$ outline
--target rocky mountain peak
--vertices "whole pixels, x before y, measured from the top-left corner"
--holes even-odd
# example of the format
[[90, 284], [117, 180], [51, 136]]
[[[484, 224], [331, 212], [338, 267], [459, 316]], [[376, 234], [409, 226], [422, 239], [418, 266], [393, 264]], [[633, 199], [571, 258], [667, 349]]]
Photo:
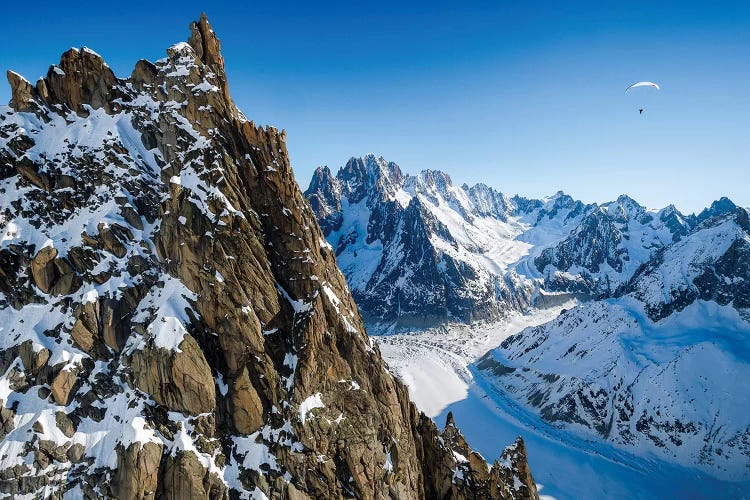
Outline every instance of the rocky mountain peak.
[[616, 201], [604, 205], [609, 216], [619, 223], [626, 223], [631, 220], [637, 221], [643, 223], [647, 223], [652, 217], [646, 214], [646, 208], [627, 195], [620, 195]]
[[220, 42], [212, 28], [205, 13], [201, 13], [199, 21], [191, 23], [190, 28], [191, 33], [188, 42], [198, 59], [213, 70], [216, 74], [225, 99], [231, 103], [231, 98], [226, 77], [224, 60], [221, 50], [221, 46]]
[[[190, 42], [170, 46], [167, 59], [138, 62], [130, 78], [118, 80], [100, 57], [88, 49], [70, 50], [36, 87], [12, 73], [13, 107], [0, 107], [0, 321], [0, 385], [1, 453], [0, 492], [33, 496], [108, 498], [347, 497], [481, 497], [519, 481], [527, 488], [515, 497], [532, 499], [535, 491], [522, 466], [489, 468], [485, 462], [459, 463], [433, 423], [409, 402], [406, 388], [389, 374], [376, 347], [372, 346], [334, 255], [293, 177], [283, 132], [244, 120], [228, 94], [218, 40], [204, 15], [191, 26]], [[454, 482], [454, 469], [459, 468], [473, 481]]]
[[341, 188], [338, 180], [332, 174], [330, 170], [326, 165], [321, 167], [317, 167], [313, 175], [309, 186], [304, 195], [317, 217], [323, 231], [325, 235], [340, 228], [343, 218], [341, 212]]
[[364, 199], [368, 199], [374, 195], [381, 198], [391, 198], [402, 185], [404, 177], [398, 165], [387, 161], [382, 157], [376, 157], [373, 153], [359, 158], [352, 157], [338, 173], [337, 178], [341, 184], [343, 192], [351, 203], [357, 203]]
[[719, 216], [731, 212], [737, 207], [734, 202], [727, 197], [722, 197], [718, 200], [715, 200], [712, 204], [697, 215], [698, 222], [701, 222], [709, 218]]
[[196, 56], [205, 64], [210, 65], [213, 69], [224, 70], [224, 60], [221, 51], [220, 42], [212, 28], [205, 13], [201, 13], [199, 21], [191, 23], [190, 28], [191, 33], [188, 42], [195, 52]]
[[538, 221], [544, 218], [551, 219], [557, 217], [561, 211], [567, 211], [566, 219], [571, 219], [580, 215], [586, 210], [593, 207], [585, 205], [580, 201], [575, 199], [571, 196], [566, 194], [562, 191], [558, 191], [544, 203], [538, 215]]
[[659, 219], [672, 234], [672, 238], [675, 242], [687, 234], [688, 234], [692, 226], [691, 219], [684, 216], [672, 203], [660, 211], [659, 215]]
[[500, 192], [483, 183], [478, 183], [471, 187], [465, 184], [462, 187], [469, 197], [472, 202], [474, 210], [477, 215], [495, 217], [505, 222], [513, 210], [511, 201]]
[[8, 72], [8, 78], [13, 94], [11, 105], [16, 111], [28, 110], [31, 103], [39, 101], [51, 106], [63, 106], [80, 114], [86, 114], [84, 106], [88, 105], [94, 109], [103, 108], [110, 112], [109, 101], [111, 97], [110, 93], [117, 79], [112, 71], [99, 54], [84, 46], [82, 49], [72, 48], [62, 54], [59, 65], [51, 65], [46, 76], [40, 79], [32, 89], [29, 82], [12, 72]]
[[9, 84], [11, 88], [12, 96], [9, 105], [15, 110], [19, 111], [28, 109], [29, 104], [33, 98], [35, 90], [30, 82], [16, 72], [9, 70], [6, 73]]
[[337, 182], [328, 166], [320, 166], [315, 169], [307, 192], [313, 193], [320, 192], [331, 192], [334, 188]]
[[420, 172], [415, 176], [408, 178], [405, 184], [404, 189], [412, 193], [439, 193], [445, 196], [448, 192], [449, 188], [453, 187], [452, 181], [449, 175], [444, 172], [436, 170], [431, 170], [427, 169]]

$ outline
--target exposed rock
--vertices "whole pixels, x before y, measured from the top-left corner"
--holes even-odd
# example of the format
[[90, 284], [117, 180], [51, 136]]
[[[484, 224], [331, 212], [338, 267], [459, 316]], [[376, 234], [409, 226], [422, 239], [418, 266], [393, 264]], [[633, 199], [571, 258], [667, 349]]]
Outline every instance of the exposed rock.
[[85, 448], [82, 444], [78, 443], [73, 443], [67, 451], [66, 454], [69, 461], [74, 464], [80, 463], [85, 454]]
[[47, 348], [42, 348], [37, 351], [34, 350], [33, 343], [30, 341], [25, 341], [19, 347], [19, 354], [25, 369], [29, 372], [34, 374], [38, 373], [41, 368], [45, 366], [50, 358], [50, 352]]
[[96, 338], [94, 332], [97, 324], [90, 326], [87, 323], [87, 318], [92, 317], [85, 315], [78, 318], [72, 328], [71, 332], [71, 336], [78, 346], [78, 347], [87, 352], [91, 353], [95, 347]]
[[78, 367], [72, 367], [70, 368], [61, 370], [53, 380], [51, 384], [51, 392], [54, 399], [58, 404], [65, 406], [70, 403], [78, 384]]
[[67, 414], [61, 411], [57, 411], [55, 415], [56, 423], [57, 426], [64, 435], [69, 438], [73, 437], [75, 430], [75, 426], [72, 420], [68, 416]]
[[9, 105], [17, 111], [25, 111], [27, 110], [32, 99], [34, 90], [30, 82], [17, 73], [11, 71], [7, 71], [7, 78], [11, 88], [12, 96]]
[[120, 258], [124, 257], [127, 252], [125, 245], [123, 244], [119, 235], [123, 234], [124, 230], [116, 225], [109, 226], [109, 225], [100, 224], [98, 228], [99, 232], [99, 240], [104, 249], [112, 253], [117, 257]]
[[49, 246], [40, 250], [31, 262], [30, 269], [35, 283], [44, 293], [49, 293], [57, 277], [57, 270], [54, 261], [58, 254], [57, 250], [53, 247]]
[[247, 369], [244, 369], [241, 374], [235, 380], [232, 386], [231, 399], [232, 416], [234, 424], [238, 432], [245, 434], [251, 434], [260, 428], [264, 422], [262, 404], [254, 387], [249, 379]]
[[58, 257], [58, 252], [54, 247], [48, 246], [41, 249], [33, 259], [30, 266], [31, 273], [35, 283], [44, 293], [48, 293], [52, 295], [66, 295], [76, 291], [81, 285], [81, 280], [75, 271], [65, 259]]
[[157, 77], [158, 73], [156, 66], [152, 63], [144, 59], [140, 59], [136, 64], [130, 79], [139, 84], [153, 84]]
[[153, 397], [155, 401], [173, 411], [178, 411], [193, 415], [214, 411], [216, 403], [214, 379], [203, 353], [193, 337], [186, 333], [183, 340], [179, 345], [179, 352], [156, 347], [147, 347], [142, 350], [138, 350], [132, 355], [131, 366], [133, 372], [134, 382], [137, 387]]
[[51, 66], [47, 73], [42, 87], [36, 87], [41, 94], [46, 95], [47, 102], [54, 104], [63, 104], [69, 106], [72, 110], [80, 113], [84, 111], [84, 105], [88, 105], [95, 109], [102, 108], [108, 111], [112, 110], [109, 101], [111, 90], [117, 80], [113, 72], [98, 54], [83, 46], [82, 50], [72, 48], [62, 55], [59, 66]]
[[504, 450], [499, 461], [493, 465], [493, 469], [498, 470], [502, 484], [508, 488], [510, 494], [509, 498], [538, 498], [538, 494], [535, 482], [533, 480], [530, 469], [528, 465], [527, 454], [525, 444], [521, 437], [518, 437], [515, 443]]
[[159, 468], [162, 457], [162, 445], [150, 442], [141, 444], [135, 441], [126, 450], [121, 446], [117, 448], [118, 462], [117, 474], [114, 479], [112, 488], [114, 496], [118, 498], [138, 499], [155, 498], [158, 486]]
[[176, 456], [168, 455], [165, 460], [164, 470], [159, 487], [159, 495], [171, 499], [188, 499], [221, 498], [224, 494], [226, 489], [220, 478], [206, 470], [192, 451], [179, 451]]
[[4, 406], [0, 406], [0, 439], [4, 438], [7, 434], [11, 432], [15, 427], [14, 421], [15, 413], [13, 410], [9, 409]]
[[[76, 308], [76, 320], [70, 332], [72, 338], [81, 349], [99, 358], [108, 358], [108, 348], [115, 352], [121, 352], [130, 335], [132, 315], [142, 296], [147, 285], [151, 285], [151, 279], [145, 278], [143, 287], [120, 288], [119, 299], [114, 299], [107, 296], [90, 299]], [[142, 269], [140, 275], [146, 269]]]

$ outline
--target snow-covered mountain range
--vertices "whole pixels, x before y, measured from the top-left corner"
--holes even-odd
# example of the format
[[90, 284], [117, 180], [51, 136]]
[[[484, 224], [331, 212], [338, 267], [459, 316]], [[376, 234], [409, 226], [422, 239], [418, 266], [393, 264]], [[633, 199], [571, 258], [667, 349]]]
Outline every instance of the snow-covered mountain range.
[[306, 194], [369, 327], [375, 331], [429, 327], [442, 322], [496, 320], [509, 310], [523, 311], [559, 302], [570, 295], [583, 299], [610, 297], [660, 250], [684, 237], [705, 219], [734, 210], [735, 206], [729, 199], [721, 199], [699, 215], [684, 216], [673, 205], [660, 210], [648, 210], [626, 195], [604, 204], [584, 204], [561, 192], [542, 200], [510, 197], [484, 184], [455, 186], [446, 173], [426, 170], [414, 176], [404, 175], [396, 164], [372, 155], [352, 159], [334, 176], [327, 167], [317, 168]]
[[726, 480], [748, 480], [750, 476], [750, 393], [740, 387], [750, 374], [750, 226], [746, 209], [736, 208], [731, 212], [707, 218], [683, 238], [659, 250], [612, 298], [585, 303], [560, 315], [557, 319], [509, 337], [475, 364], [476, 372], [501, 388], [505, 393], [547, 421], [589, 438], [600, 439], [628, 449], [648, 452], [684, 465], [702, 469]]
[[[498, 320], [508, 313], [538, 315], [540, 310], [568, 302], [558, 318], [511, 336], [468, 368], [473, 376], [527, 412], [580, 439], [604, 442], [640, 457], [649, 456], [701, 471], [724, 481], [750, 481], [750, 397], [735, 384], [750, 374], [750, 235], [747, 211], [724, 197], [697, 215], [682, 215], [674, 206], [649, 211], [627, 195], [603, 204], [585, 204], [561, 193], [539, 200], [507, 196], [483, 184], [456, 187], [445, 173], [426, 170], [415, 176], [404, 175], [396, 165], [371, 155], [350, 161], [334, 177], [326, 167], [318, 169], [306, 193], [365, 317], [375, 330], [385, 333], [479, 320]], [[414, 374], [400, 350], [393, 362], [417, 384], [423, 375]], [[408, 335], [384, 344], [395, 353], [393, 346], [410, 345]], [[456, 348], [436, 343], [436, 350]]]

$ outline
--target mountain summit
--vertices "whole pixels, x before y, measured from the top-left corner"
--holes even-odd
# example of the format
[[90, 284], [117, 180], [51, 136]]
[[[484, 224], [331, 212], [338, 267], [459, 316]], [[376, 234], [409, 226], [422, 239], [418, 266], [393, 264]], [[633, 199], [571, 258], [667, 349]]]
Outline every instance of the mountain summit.
[[[205, 16], [190, 25], [190, 40], [170, 47], [164, 60], [138, 62], [129, 78], [118, 78], [99, 55], [87, 48], [69, 50], [35, 85], [10, 71], [11, 106], [0, 108], [0, 488], [8, 495], [87, 498], [489, 498], [537, 498], [520, 440], [492, 467], [468, 447], [451, 419], [443, 433], [409, 401], [406, 388], [389, 374], [376, 346], [372, 346], [333, 252], [293, 177], [283, 131], [254, 125], [236, 108], [229, 94], [220, 43]], [[397, 169], [354, 162], [343, 188], [353, 197], [370, 181], [385, 193], [400, 185]], [[338, 212], [336, 188], [319, 171], [318, 211]], [[332, 217], [327, 230], [340, 224]]]

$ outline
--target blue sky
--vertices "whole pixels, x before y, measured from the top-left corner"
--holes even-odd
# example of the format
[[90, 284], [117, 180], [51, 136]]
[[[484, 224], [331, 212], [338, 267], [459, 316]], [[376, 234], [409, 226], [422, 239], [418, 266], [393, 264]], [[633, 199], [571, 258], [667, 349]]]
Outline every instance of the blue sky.
[[[652, 208], [673, 202], [683, 211], [694, 212], [723, 194], [748, 207], [750, 200], [750, 2], [503, 2], [355, 2], [183, 2], [170, 4], [134, 0], [124, 10], [100, 1], [35, 6], [33, 15], [23, 3], [4, 6], [4, 42], [0, 47], [0, 65], [36, 80], [68, 47], [86, 45], [103, 55], [119, 76], [128, 76], [138, 58], [159, 59], [170, 44], [187, 39], [188, 24], [204, 9], [222, 41], [233, 98], [249, 118], [286, 129], [293, 168], [304, 189], [315, 166], [325, 164], [336, 170], [350, 157], [373, 152], [399, 163], [407, 173], [429, 168], [446, 170], [457, 183], [483, 181], [509, 194], [544, 196], [561, 189], [585, 201], [608, 201], [625, 192]], [[660, 82], [662, 91], [624, 94], [624, 87], [640, 79]], [[0, 100], [8, 102], [9, 88], [3, 85]]]

